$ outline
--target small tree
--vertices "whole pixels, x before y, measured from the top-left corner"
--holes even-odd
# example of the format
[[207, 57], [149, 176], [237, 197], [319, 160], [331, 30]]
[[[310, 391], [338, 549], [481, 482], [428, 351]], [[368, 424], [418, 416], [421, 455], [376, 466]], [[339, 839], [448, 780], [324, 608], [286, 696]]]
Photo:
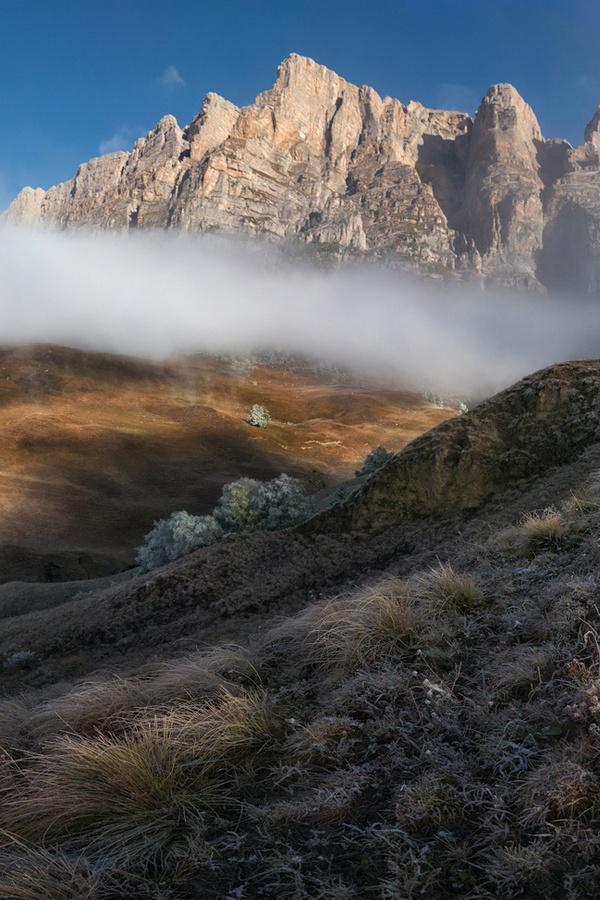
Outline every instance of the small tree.
[[283, 474], [266, 483], [247, 478], [242, 478], [225, 486], [214, 512], [215, 518], [225, 532], [252, 531], [262, 529], [275, 529], [289, 526], [305, 519], [311, 512], [310, 502], [302, 482], [287, 475]]
[[248, 423], [255, 427], [264, 428], [270, 424], [271, 420], [271, 415], [269, 411], [265, 406], [258, 404], [254, 404], [249, 412]]
[[360, 468], [355, 473], [357, 477], [368, 475], [379, 469], [391, 458], [393, 454], [387, 451], [384, 447], [380, 445], [369, 452], [369, 453], [365, 458]]
[[138, 548], [136, 559], [143, 573], [172, 561], [201, 547], [207, 546], [223, 539], [227, 534], [288, 527], [306, 519], [312, 512], [311, 502], [301, 481], [283, 474], [268, 482], [262, 482], [249, 478], [241, 478], [224, 486], [221, 496], [212, 515], [194, 516], [184, 511], [175, 512], [168, 518], [155, 522], [152, 530], [146, 535], [144, 544]]
[[218, 501], [214, 511], [214, 517], [225, 532], [235, 532], [253, 530], [258, 527], [260, 515], [256, 505], [255, 498], [261, 483], [254, 479], [243, 477], [224, 486], [221, 497]]
[[268, 482], [261, 483], [254, 499], [259, 521], [262, 528], [271, 529], [285, 528], [304, 520], [310, 515], [311, 505], [302, 481], [283, 474]]
[[144, 544], [138, 549], [136, 559], [142, 571], [146, 572], [172, 561], [203, 546], [207, 546], [222, 539], [224, 531], [213, 516], [193, 516], [183, 510], [172, 514], [169, 518], [157, 521], [151, 531], [146, 535]]

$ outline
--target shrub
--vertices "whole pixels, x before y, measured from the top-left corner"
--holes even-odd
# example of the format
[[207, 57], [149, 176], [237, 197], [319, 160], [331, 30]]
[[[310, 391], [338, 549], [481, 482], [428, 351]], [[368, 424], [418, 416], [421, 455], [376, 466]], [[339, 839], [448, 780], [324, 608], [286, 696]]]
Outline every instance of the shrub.
[[376, 471], [384, 465], [393, 455], [381, 445], [370, 451], [364, 460], [360, 468], [355, 473], [357, 477], [368, 475]]
[[138, 550], [136, 559], [142, 571], [146, 572], [172, 561], [194, 550], [214, 543], [224, 536], [220, 525], [213, 516], [194, 516], [184, 511], [174, 512], [169, 518], [155, 522], [153, 529], [146, 535], [145, 542]]
[[173, 513], [169, 518], [155, 522], [153, 529], [146, 535], [145, 542], [137, 551], [136, 559], [142, 572], [147, 572], [200, 548], [222, 540], [226, 533], [231, 533], [288, 527], [306, 519], [312, 511], [310, 500], [301, 481], [283, 474], [267, 483], [245, 477], [224, 486], [222, 494], [212, 515], [194, 516], [184, 511]]
[[424, 394], [425, 399], [431, 404], [441, 409], [445, 409], [445, 400], [440, 396], [430, 391], [429, 391]]
[[258, 404], [254, 404], [251, 409], [247, 420], [250, 425], [261, 428], [267, 427], [271, 421], [271, 415], [269, 411], [265, 406]]
[[4, 666], [8, 669], [25, 669], [31, 666], [33, 663], [35, 656], [34, 652], [29, 650], [19, 650], [7, 655], [4, 660]]
[[275, 529], [289, 526], [305, 519], [310, 514], [310, 503], [302, 482], [287, 475], [283, 474], [267, 483], [248, 478], [242, 478], [225, 486], [214, 512], [214, 517], [223, 530], [229, 532], [251, 531], [261, 529]]

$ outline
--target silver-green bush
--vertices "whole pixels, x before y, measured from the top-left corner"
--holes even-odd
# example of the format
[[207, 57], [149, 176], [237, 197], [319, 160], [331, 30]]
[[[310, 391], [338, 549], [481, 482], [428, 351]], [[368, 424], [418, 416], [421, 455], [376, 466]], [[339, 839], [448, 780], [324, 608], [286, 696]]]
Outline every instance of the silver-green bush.
[[265, 406], [258, 404], [254, 404], [251, 409], [248, 418], [248, 423], [256, 427], [263, 428], [267, 427], [271, 421], [271, 415], [269, 411]]
[[393, 454], [380, 445], [369, 452], [369, 453], [365, 458], [360, 468], [356, 472], [356, 476], [362, 476], [370, 474], [380, 468], [390, 459]]
[[302, 482], [287, 475], [283, 474], [268, 482], [262, 482], [248, 478], [242, 478], [225, 486], [222, 495], [214, 511], [214, 516], [225, 532], [236, 532], [287, 527], [305, 519], [310, 513], [310, 502]]
[[224, 486], [222, 494], [212, 515], [194, 516], [184, 511], [176, 512], [166, 519], [155, 522], [152, 530], [146, 535], [144, 544], [138, 548], [136, 559], [143, 573], [172, 561], [192, 551], [222, 540], [226, 534], [287, 527], [306, 519], [311, 514], [312, 508], [310, 500], [301, 481], [283, 474], [268, 482], [262, 482], [249, 478], [242, 478]]
[[145, 572], [172, 561], [196, 549], [214, 543], [223, 537], [223, 530], [213, 516], [193, 516], [183, 510], [172, 514], [169, 518], [157, 521], [151, 531], [146, 535], [144, 544], [138, 549], [136, 558], [141, 570]]

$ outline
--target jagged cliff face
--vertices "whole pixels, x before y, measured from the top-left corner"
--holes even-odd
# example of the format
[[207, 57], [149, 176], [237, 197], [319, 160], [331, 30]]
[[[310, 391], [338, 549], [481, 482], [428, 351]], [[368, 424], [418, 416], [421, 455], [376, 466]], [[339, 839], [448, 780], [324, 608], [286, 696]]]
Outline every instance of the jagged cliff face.
[[453, 274], [511, 287], [574, 288], [587, 292], [600, 292], [600, 111], [586, 128], [584, 146], [574, 149], [564, 141], [544, 141], [534, 113], [510, 84], [491, 86], [473, 120], [467, 114], [427, 109], [420, 104], [379, 97], [371, 87], [356, 87], [312, 60], [293, 54], [280, 65], [275, 86], [241, 109], [215, 94], [208, 94], [198, 116], [184, 130], [168, 115], [128, 153], [114, 153], [83, 163], [72, 180], [47, 190], [25, 188], [5, 213], [6, 221], [66, 228], [89, 226], [111, 229], [174, 228], [191, 231], [219, 230], [298, 240], [342, 257], [368, 255], [434, 276]]

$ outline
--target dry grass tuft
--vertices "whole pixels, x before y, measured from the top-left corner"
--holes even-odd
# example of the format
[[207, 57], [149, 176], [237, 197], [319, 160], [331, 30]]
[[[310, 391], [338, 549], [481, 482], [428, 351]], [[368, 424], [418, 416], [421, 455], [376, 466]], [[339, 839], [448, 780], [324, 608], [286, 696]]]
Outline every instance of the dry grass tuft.
[[272, 826], [284, 825], [292, 823], [316, 825], [326, 825], [344, 820], [350, 816], [361, 799], [369, 783], [369, 775], [353, 769], [335, 771], [317, 787], [294, 799], [278, 801], [259, 811], [259, 816]]
[[360, 666], [396, 657], [401, 649], [407, 646], [423, 621], [423, 614], [405, 580], [391, 577], [343, 600], [339, 599], [322, 608], [322, 614], [309, 631], [307, 638], [311, 660], [321, 667], [347, 672]]
[[519, 525], [520, 533], [524, 541], [526, 548], [534, 552], [549, 549], [556, 549], [565, 538], [567, 531], [566, 523], [562, 513], [553, 507], [548, 507], [539, 513], [527, 513], [521, 519]]
[[26, 704], [18, 700], [8, 699], [0, 702], [0, 749], [9, 750], [19, 746], [21, 744], [25, 734], [30, 729], [30, 711]]
[[244, 690], [235, 694], [222, 687], [217, 696], [201, 705], [177, 705], [164, 718], [176, 732], [180, 741], [187, 746], [195, 758], [206, 760], [211, 767], [219, 767], [220, 763], [247, 762], [267, 748], [281, 735], [283, 722], [267, 693], [261, 689]]
[[[553, 888], [549, 883], [556, 868], [557, 857], [545, 840], [535, 840], [526, 845], [511, 843], [496, 848], [488, 854], [486, 861], [487, 876], [498, 890], [494, 896], [509, 897], [517, 896], [522, 897], [533, 896], [538, 897], [555, 895], [546, 892], [546, 886], [550, 892]], [[533, 887], [537, 893], [531, 894], [523, 890]]]
[[228, 646], [194, 653], [165, 665], [153, 680], [149, 688], [153, 701], [157, 703], [183, 699], [198, 699], [216, 693], [223, 685], [225, 681], [256, 680], [257, 674], [249, 655], [242, 647]]
[[451, 565], [441, 565], [415, 577], [413, 581], [416, 593], [421, 601], [429, 606], [432, 612], [438, 607], [453, 609], [460, 613], [469, 613], [478, 607], [483, 601], [482, 590], [476, 579], [467, 573], [456, 572]]
[[512, 696], [523, 694], [528, 695], [546, 679], [549, 670], [556, 658], [557, 649], [552, 643], [537, 645], [518, 645], [506, 650], [488, 666], [488, 673], [491, 685], [493, 689], [503, 695]]
[[520, 789], [520, 799], [524, 810], [523, 823], [545, 823], [585, 818], [597, 821], [600, 813], [600, 782], [596, 774], [575, 761], [564, 759], [550, 762], [535, 769], [527, 777]]
[[101, 900], [101, 881], [99, 873], [84, 858], [40, 849], [26, 849], [0, 860], [4, 874], [0, 878], [0, 899], [5, 900]]
[[[91, 734], [98, 730], [114, 730], [120, 727], [121, 721], [150, 706], [157, 706], [177, 700], [197, 701], [218, 694], [227, 683], [227, 679], [256, 679], [256, 672], [247, 654], [239, 647], [223, 647], [196, 653], [163, 665], [155, 675], [141, 678], [125, 678], [117, 676], [107, 680], [99, 680], [81, 684], [59, 697], [48, 701], [35, 708], [29, 716], [27, 724], [29, 732], [39, 740], [58, 733]], [[0, 730], [2, 725], [2, 711], [0, 707]]]
[[360, 733], [360, 725], [356, 720], [346, 716], [324, 716], [315, 720], [309, 725], [301, 728], [293, 735], [287, 743], [287, 748], [292, 759], [302, 764], [309, 764], [327, 767], [338, 764], [343, 757], [345, 749], [350, 747]]
[[570, 498], [563, 506], [567, 512], [587, 514], [600, 511], [600, 470], [593, 471], [577, 491], [573, 492]]
[[32, 711], [29, 721], [29, 728], [33, 736], [39, 739], [64, 732], [70, 732], [78, 734], [88, 734], [100, 729], [105, 729], [114, 724], [117, 718], [135, 709], [146, 706], [148, 702], [148, 695], [145, 682], [135, 678], [122, 678], [117, 676], [109, 680], [89, 682], [79, 685], [63, 695], [45, 702]]
[[21, 783], [7, 794], [1, 816], [7, 829], [29, 840], [67, 836], [74, 846], [83, 846], [115, 864], [126, 864], [143, 869], [175, 859], [183, 847], [203, 833], [205, 813], [237, 803], [237, 764], [248, 766], [279, 729], [279, 721], [267, 696], [258, 690], [235, 696], [223, 691], [218, 698], [204, 705], [175, 708], [171, 713], [138, 723], [129, 734], [120, 736], [97, 734], [93, 739], [62, 735], [45, 754], [34, 755], [30, 766], [24, 769]]
[[396, 818], [401, 827], [428, 828], [437, 828], [451, 825], [462, 816], [463, 808], [460, 792], [451, 780], [440, 775], [428, 774], [411, 784], [402, 785], [397, 794], [395, 810]]

